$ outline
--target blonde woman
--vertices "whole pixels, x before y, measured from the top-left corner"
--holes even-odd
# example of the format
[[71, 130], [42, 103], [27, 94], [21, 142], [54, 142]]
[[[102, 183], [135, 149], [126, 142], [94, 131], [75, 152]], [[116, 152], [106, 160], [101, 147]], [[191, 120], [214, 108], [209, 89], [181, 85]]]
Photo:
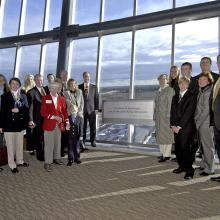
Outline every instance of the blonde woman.
[[174, 136], [172, 131], [170, 127], [170, 116], [171, 104], [173, 96], [175, 93], [173, 89], [169, 86], [168, 82], [168, 76], [167, 74], [163, 74], [158, 77], [158, 79], [160, 87], [157, 93], [154, 101], [155, 105], [154, 112], [154, 117], [156, 133], [156, 140], [159, 145], [162, 156], [160, 158], [158, 162], [164, 162], [169, 159], [170, 159], [171, 155], [172, 144], [174, 143]]
[[174, 89], [175, 93], [178, 93], [179, 92], [179, 88], [178, 83], [180, 75], [180, 71], [178, 67], [174, 65], [175, 66], [171, 66], [170, 70], [169, 81], [169, 86]]
[[34, 75], [30, 74], [28, 74], [25, 79], [23, 88], [22, 88], [25, 93], [26, 95], [27, 93], [27, 92], [35, 86], [34, 77]]

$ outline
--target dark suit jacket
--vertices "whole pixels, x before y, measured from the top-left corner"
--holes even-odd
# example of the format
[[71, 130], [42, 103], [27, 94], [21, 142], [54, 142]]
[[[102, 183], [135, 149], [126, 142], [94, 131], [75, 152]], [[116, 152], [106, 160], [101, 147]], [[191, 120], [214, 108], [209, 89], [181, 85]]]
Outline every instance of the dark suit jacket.
[[14, 113], [11, 111], [15, 106], [15, 102], [11, 92], [6, 92], [8, 93], [3, 94], [1, 98], [1, 103], [0, 122], [0, 127], [4, 129], [2, 130], [5, 132], [19, 132], [26, 129], [28, 126], [28, 112], [29, 110], [28, 105], [27, 96], [23, 93], [20, 94], [20, 99], [21, 103], [22, 103], [20, 107], [18, 107], [19, 111], [18, 113]]
[[46, 93], [46, 95], [49, 95], [50, 93], [48, 85], [44, 87], [44, 89]]
[[173, 99], [172, 100], [171, 110], [170, 121], [170, 125], [173, 126], [179, 126], [183, 129], [180, 130], [183, 132], [190, 132], [195, 130], [194, 114], [196, 109], [196, 102], [197, 100], [195, 95], [189, 90], [184, 94], [184, 95], [179, 103], [178, 102], [179, 98], [179, 94], [174, 95]]
[[97, 86], [90, 83], [89, 86], [89, 91], [88, 98], [85, 94], [84, 91], [84, 83], [79, 85], [79, 89], [81, 89], [83, 94], [84, 102], [84, 114], [86, 113], [90, 114], [96, 110], [98, 110], [99, 106], [99, 96]]
[[33, 121], [37, 126], [42, 126], [43, 120], [43, 118], [40, 113], [42, 97], [41, 93], [39, 91], [36, 86], [35, 87], [28, 91], [27, 95], [28, 99], [29, 107], [30, 105], [29, 114], [29, 121]]
[[214, 112], [212, 108], [213, 94], [213, 88], [214, 88], [213, 86], [209, 101], [210, 107], [210, 126], [215, 126], [219, 131], [220, 129], [220, 90], [219, 90], [215, 100], [214, 107]]

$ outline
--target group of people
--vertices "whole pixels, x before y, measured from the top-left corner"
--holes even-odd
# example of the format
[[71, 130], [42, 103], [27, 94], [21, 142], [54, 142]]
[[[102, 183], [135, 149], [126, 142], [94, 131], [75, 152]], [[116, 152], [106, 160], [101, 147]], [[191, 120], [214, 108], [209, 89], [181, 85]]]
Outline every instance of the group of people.
[[17, 77], [10, 78], [9, 85], [4, 75], [0, 74], [0, 131], [4, 136], [7, 148], [8, 160], [8, 164], [13, 174], [17, 173], [19, 166], [29, 167], [28, 163], [24, 162], [23, 155], [24, 135], [26, 132], [26, 146], [31, 155], [35, 155], [36, 150], [36, 156], [39, 161], [44, 161], [44, 169], [49, 172], [52, 171], [52, 163], [63, 165], [61, 158], [64, 154], [65, 146], [68, 150], [68, 161], [67, 166], [71, 166], [74, 162], [80, 165], [80, 151], [86, 150], [85, 145], [87, 129], [87, 124], [89, 121], [90, 131], [90, 139], [92, 147], [96, 147], [96, 115], [98, 111], [99, 99], [98, 91], [96, 86], [90, 83], [90, 72], [84, 72], [83, 77], [84, 83], [78, 86], [76, 80], [72, 79], [67, 80], [67, 71], [61, 71], [59, 80], [52, 74], [47, 74], [48, 85], [44, 87], [43, 78], [40, 74], [32, 75], [28, 75], [24, 83], [23, 88], [20, 81]]
[[[211, 71], [212, 61], [210, 57], [203, 57], [200, 62], [201, 72], [199, 75], [192, 77], [192, 64], [188, 62], [183, 63], [181, 66], [181, 70], [176, 66], [172, 66], [170, 69], [170, 75], [163, 74], [158, 77], [160, 87], [155, 97], [154, 118], [155, 124], [156, 140], [160, 148], [161, 155], [159, 158], [159, 162], [164, 162], [170, 159], [173, 145], [178, 166], [178, 167], [172, 171], [177, 174], [185, 172], [184, 180], [189, 180], [193, 178], [195, 169], [194, 171], [193, 165], [197, 151], [201, 152], [202, 158], [199, 169], [201, 176], [206, 176], [214, 174], [214, 168], [215, 150], [220, 160], [220, 75]], [[217, 65], [220, 72], [220, 54], [217, 57]], [[211, 177], [211, 180], [220, 182], [220, 176], [216, 177]]]

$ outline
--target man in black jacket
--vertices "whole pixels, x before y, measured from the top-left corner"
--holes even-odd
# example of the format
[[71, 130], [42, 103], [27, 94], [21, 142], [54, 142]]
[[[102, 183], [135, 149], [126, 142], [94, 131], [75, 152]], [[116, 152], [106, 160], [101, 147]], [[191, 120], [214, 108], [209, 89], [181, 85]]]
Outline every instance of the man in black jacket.
[[98, 112], [99, 100], [99, 96], [97, 86], [90, 83], [90, 73], [88, 72], [84, 72], [83, 75], [84, 83], [79, 85], [79, 89], [81, 89], [83, 94], [84, 102], [84, 126], [83, 135], [84, 143], [86, 139], [87, 121], [89, 121], [90, 131], [90, 137], [91, 145], [94, 147], [96, 147], [96, 115]]
[[43, 119], [40, 113], [41, 103], [42, 96], [46, 95], [46, 93], [43, 87], [43, 78], [40, 74], [36, 74], [34, 77], [35, 82], [36, 86], [30, 90], [29, 90], [27, 94], [29, 106], [30, 106], [29, 113], [29, 125], [33, 130], [33, 142], [34, 146], [36, 149], [36, 155], [38, 160], [43, 161], [44, 161], [44, 154], [43, 135], [42, 125], [43, 123]]

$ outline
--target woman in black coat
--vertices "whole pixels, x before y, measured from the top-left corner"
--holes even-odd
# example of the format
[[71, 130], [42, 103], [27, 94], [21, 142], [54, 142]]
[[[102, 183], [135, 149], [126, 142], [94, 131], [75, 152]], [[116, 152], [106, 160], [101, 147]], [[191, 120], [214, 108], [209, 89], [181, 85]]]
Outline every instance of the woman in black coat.
[[18, 78], [12, 78], [9, 83], [10, 91], [2, 95], [1, 100], [0, 124], [0, 132], [4, 132], [4, 135], [6, 143], [8, 155], [8, 164], [14, 174], [18, 172], [17, 166], [28, 166], [28, 164], [23, 161], [23, 145], [24, 131], [27, 127], [28, 123], [28, 105], [27, 98], [25, 94], [20, 92], [21, 83]]
[[194, 158], [193, 159], [192, 145], [194, 137], [196, 130], [194, 119], [194, 115], [196, 107], [196, 97], [188, 88], [190, 83], [190, 79], [186, 77], [182, 77], [179, 81], [180, 92], [173, 97], [171, 109], [170, 124], [172, 129], [174, 133], [175, 143], [175, 149], [177, 160], [179, 167], [172, 172], [177, 173], [186, 172], [184, 179], [188, 180], [193, 178], [194, 174], [194, 170], [192, 166]]

